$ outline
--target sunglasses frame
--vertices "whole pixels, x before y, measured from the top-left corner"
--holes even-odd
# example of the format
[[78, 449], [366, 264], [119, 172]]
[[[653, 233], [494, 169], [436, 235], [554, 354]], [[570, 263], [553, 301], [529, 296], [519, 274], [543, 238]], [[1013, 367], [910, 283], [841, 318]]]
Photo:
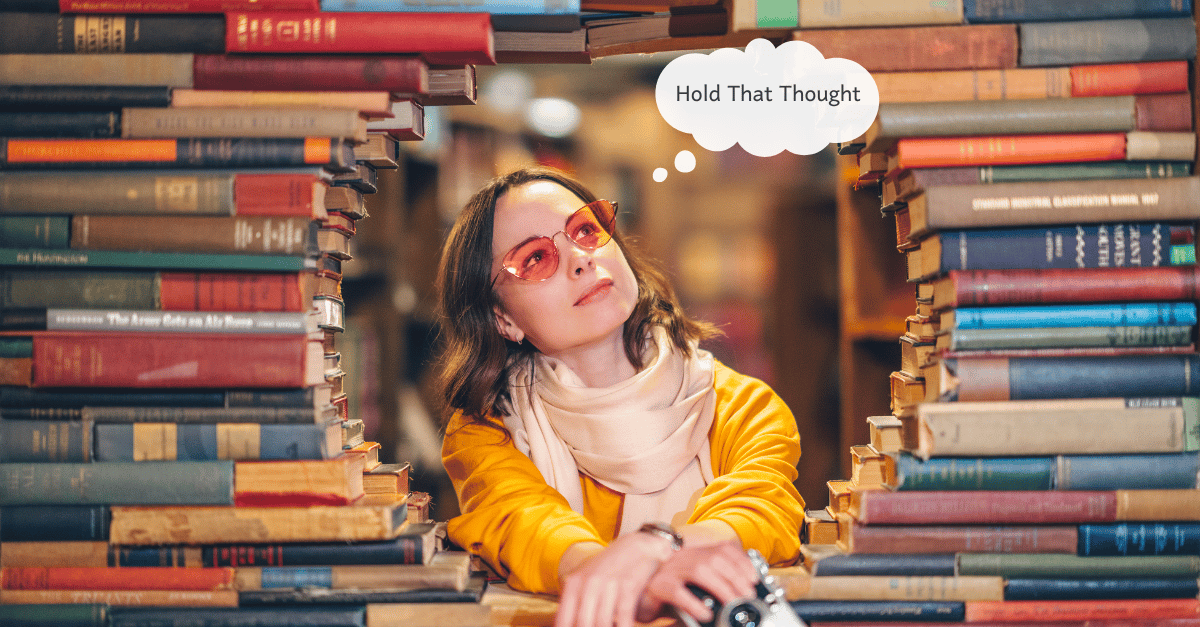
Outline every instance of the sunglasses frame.
[[[553, 240], [559, 233], [563, 233], [572, 244], [585, 250], [594, 251], [611, 242], [616, 233], [616, 217], [619, 210], [618, 202], [598, 199], [584, 205], [567, 217], [564, 223], [564, 228], [548, 236], [544, 235], [533, 236], [517, 244], [504, 255], [501, 266], [501, 271], [494, 276], [491, 283], [493, 287], [501, 275], [505, 273], [523, 282], [535, 283], [547, 280], [557, 271], [560, 258], [557, 245]], [[534, 241], [538, 241], [543, 239], [550, 240], [550, 245], [547, 250], [553, 251], [554, 267], [544, 278], [528, 278], [520, 276], [510, 262], [510, 257], [519, 249]], [[607, 236], [603, 242], [594, 247], [579, 243], [568, 233], [565, 227], [578, 215], [585, 210], [589, 212]], [[592, 207], [599, 204], [608, 205], [613, 209], [607, 224]]]

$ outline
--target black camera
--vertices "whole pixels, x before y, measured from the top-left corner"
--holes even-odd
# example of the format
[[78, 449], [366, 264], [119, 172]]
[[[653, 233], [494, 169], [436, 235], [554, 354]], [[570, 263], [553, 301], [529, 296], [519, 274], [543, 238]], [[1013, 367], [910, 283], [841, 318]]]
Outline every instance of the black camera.
[[712, 621], [702, 623], [683, 612], [675, 611], [679, 620], [687, 627], [805, 627], [805, 623], [799, 618], [785, 597], [784, 591], [768, 570], [769, 566], [764, 557], [753, 548], [746, 552], [759, 573], [759, 580], [755, 587], [756, 596], [752, 598], [738, 598], [722, 606], [712, 595], [696, 585], [688, 584], [688, 588], [713, 612]]

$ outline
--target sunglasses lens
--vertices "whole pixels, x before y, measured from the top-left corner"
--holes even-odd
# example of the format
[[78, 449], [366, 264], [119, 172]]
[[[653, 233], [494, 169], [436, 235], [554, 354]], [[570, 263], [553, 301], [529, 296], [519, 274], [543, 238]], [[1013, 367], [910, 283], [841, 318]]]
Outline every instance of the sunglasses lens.
[[597, 201], [587, 205], [569, 217], [565, 230], [567, 235], [576, 245], [593, 250], [607, 244], [611, 237], [615, 215], [615, 207], [607, 201]]
[[558, 267], [558, 253], [557, 248], [552, 239], [543, 236], [531, 239], [513, 248], [504, 258], [503, 264], [506, 269], [520, 279], [535, 281], [540, 281], [550, 277]]

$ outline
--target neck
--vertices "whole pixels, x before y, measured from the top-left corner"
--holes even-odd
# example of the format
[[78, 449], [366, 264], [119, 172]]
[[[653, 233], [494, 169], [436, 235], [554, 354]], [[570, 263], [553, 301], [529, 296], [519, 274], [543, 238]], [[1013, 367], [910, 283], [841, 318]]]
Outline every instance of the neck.
[[622, 336], [622, 329], [618, 328], [614, 333], [595, 343], [573, 347], [548, 356], [560, 360], [567, 366], [589, 387], [608, 387], [631, 377], [638, 372], [626, 356]]

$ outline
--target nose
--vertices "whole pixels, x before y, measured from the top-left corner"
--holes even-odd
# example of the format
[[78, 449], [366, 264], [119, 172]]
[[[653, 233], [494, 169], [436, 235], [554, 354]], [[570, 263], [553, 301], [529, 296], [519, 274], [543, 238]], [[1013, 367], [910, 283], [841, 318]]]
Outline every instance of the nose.
[[565, 247], [560, 246], [560, 257], [566, 261], [567, 266], [567, 270], [570, 276], [577, 277], [584, 275], [585, 271], [590, 268], [594, 268], [594, 261], [593, 256], [596, 250], [590, 250], [576, 244], [560, 231], [563, 235]]

